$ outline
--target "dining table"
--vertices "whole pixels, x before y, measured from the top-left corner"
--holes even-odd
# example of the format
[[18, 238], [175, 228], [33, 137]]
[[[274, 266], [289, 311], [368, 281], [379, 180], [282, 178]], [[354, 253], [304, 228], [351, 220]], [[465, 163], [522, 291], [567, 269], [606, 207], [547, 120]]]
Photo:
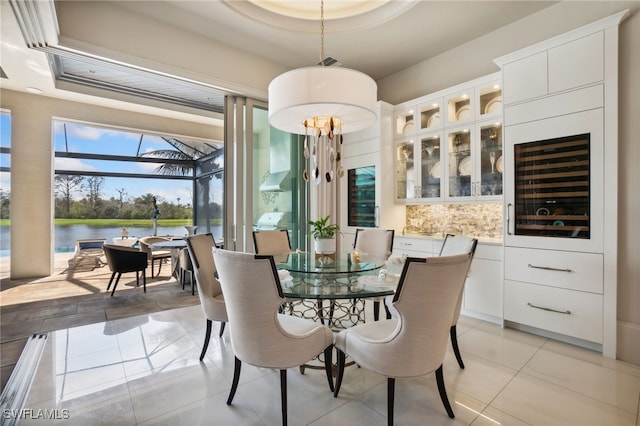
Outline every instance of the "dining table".
[[337, 331], [366, 321], [365, 312], [365, 298], [383, 298], [394, 294], [399, 278], [399, 269], [389, 265], [385, 260], [366, 256], [356, 257], [351, 253], [337, 253], [333, 255], [319, 255], [313, 252], [293, 252], [274, 257], [277, 269], [286, 273], [280, 273], [283, 294], [287, 301], [286, 307], [291, 315], [317, 320]]

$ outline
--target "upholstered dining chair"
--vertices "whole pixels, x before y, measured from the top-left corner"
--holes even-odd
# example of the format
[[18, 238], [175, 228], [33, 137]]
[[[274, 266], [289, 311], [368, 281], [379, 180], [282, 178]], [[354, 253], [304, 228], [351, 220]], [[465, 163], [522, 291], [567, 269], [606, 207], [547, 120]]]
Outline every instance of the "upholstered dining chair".
[[388, 424], [393, 425], [395, 382], [396, 378], [407, 378], [425, 375], [435, 371], [440, 397], [449, 417], [454, 418], [454, 413], [448, 400], [444, 383], [442, 364], [445, 356], [449, 329], [457, 300], [464, 283], [471, 257], [468, 253], [463, 255], [423, 258], [407, 258], [393, 300], [393, 306], [397, 314], [394, 318], [362, 324], [342, 331], [335, 336], [335, 345], [337, 349], [338, 367], [334, 396], [338, 396], [344, 373], [345, 359], [347, 355], [358, 365], [387, 377], [388, 389]]
[[[369, 229], [356, 229], [354, 245], [354, 249], [362, 253], [378, 259], [386, 260], [391, 256], [393, 248], [394, 230], [376, 229], [371, 228]], [[377, 298], [372, 300], [374, 304], [373, 309], [374, 319], [376, 322], [379, 318], [380, 304], [385, 300], [381, 298]], [[387, 320], [392, 316], [386, 305], [382, 303], [386, 312]]]
[[171, 250], [154, 250], [149, 246], [152, 244], [169, 240], [171, 238], [152, 236], [148, 237], [144, 237], [139, 239], [139, 249], [147, 254], [148, 261], [151, 266], [152, 277], [156, 276], [155, 275], [154, 270], [154, 266], [157, 260], [158, 266], [158, 270], [157, 274], [159, 275], [161, 271], [162, 263], [171, 258]]
[[[446, 234], [439, 256], [447, 256], [459, 254], [469, 254], [473, 260], [478, 240], [475, 238], [464, 236], [458, 236], [451, 234]], [[459, 294], [450, 329], [450, 337], [454, 354], [461, 370], [465, 368], [459, 348], [457, 338], [457, 323], [460, 316], [464, 286], [463, 287]]]
[[291, 252], [290, 238], [287, 230], [260, 230], [258, 231], [253, 231], [253, 237], [255, 253], [267, 255], [278, 255]]
[[215, 241], [212, 233], [194, 235], [187, 237], [187, 248], [191, 260], [201, 306], [206, 320], [206, 330], [204, 343], [199, 360], [202, 361], [206, 353], [210, 340], [213, 321], [220, 321], [220, 326], [219, 337], [222, 337], [228, 318], [225, 301], [220, 284], [216, 277], [216, 266], [213, 255], [213, 250], [215, 246]]
[[196, 294], [195, 293], [195, 282], [193, 270], [193, 264], [189, 253], [187, 248], [182, 248], [184, 249], [180, 249], [178, 257], [179, 267], [179, 278], [183, 291], [185, 287], [187, 274], [189, 277], [189, 282], [191, 285], [192, 295]]
[[308, 319], [279, 314], [278, 310], [284, 299], [273, 256], [215, 249], [214, 256], [228, 312], [232, 347], [235, 357], [234, 375], [231, 388], [227, 401], [228, 406], [232, 403], [238, 384], [242, 362], [259, 367], [276, 369], [280, 370], [282, 425], [287, 425], [287, 385], [286, 372], [288, 368], [299, 367], [324, 352], [325, 371], [330, 389], [333, 389], [332, 365], [333, 335], [331, 329]]
[[106, 258], [108, 266], [112, 272], [110, 280], [107, 287], [107, 292], [117, 274], [117, 276], [111, 294], [112, 298], [114, 294], [122, 273], [136, 272], [136, 286], [139, 286], [139, 272], [142, 272], [143, 284], [144, 292], [146, 292], [146, 277], [147, 255], [134, 248], [115, 245], [103, 244], [102, 249]]

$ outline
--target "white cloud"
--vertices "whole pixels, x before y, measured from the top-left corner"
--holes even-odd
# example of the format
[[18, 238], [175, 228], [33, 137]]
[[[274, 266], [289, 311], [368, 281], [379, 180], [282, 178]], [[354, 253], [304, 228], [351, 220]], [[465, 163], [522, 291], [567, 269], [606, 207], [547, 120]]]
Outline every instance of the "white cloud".
[[69, 170], [86, 171], [97, 171], [97, 169], [90, 165], [86, 164], [82, 161], [78, 159], [68, 158], [62, 158], [56, 157], [54, 161], [54, 165], [55, 169]]

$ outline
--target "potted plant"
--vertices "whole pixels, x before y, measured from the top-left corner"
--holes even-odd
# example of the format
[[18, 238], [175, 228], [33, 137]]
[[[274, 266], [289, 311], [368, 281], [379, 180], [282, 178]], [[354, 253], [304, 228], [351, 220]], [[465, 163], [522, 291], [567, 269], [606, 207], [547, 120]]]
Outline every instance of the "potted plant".
[[308, 224], [312, 226], [312, 230], [307, 234], [315, 239], [315, 252], [321, 254], [333, 254], [336, 250], [336, 233], [340, 230], [338, 224], [328, 224], [330, 214], [315, 221], [309, 221]]

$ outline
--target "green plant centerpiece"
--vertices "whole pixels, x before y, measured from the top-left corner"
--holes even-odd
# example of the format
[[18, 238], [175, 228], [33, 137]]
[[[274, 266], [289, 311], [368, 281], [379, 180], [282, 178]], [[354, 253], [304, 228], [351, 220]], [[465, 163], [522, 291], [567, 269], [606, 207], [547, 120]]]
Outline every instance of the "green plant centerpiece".
[[315, 252], [319, 254], [332, 254], [336, 252], [336, 234], [341, 231], [337, 224], [329, 224], [330, 214], [315, 221], [309, 221], [308, 224], [312, 226], [312, 230], [307, 234], [315, 239]]

